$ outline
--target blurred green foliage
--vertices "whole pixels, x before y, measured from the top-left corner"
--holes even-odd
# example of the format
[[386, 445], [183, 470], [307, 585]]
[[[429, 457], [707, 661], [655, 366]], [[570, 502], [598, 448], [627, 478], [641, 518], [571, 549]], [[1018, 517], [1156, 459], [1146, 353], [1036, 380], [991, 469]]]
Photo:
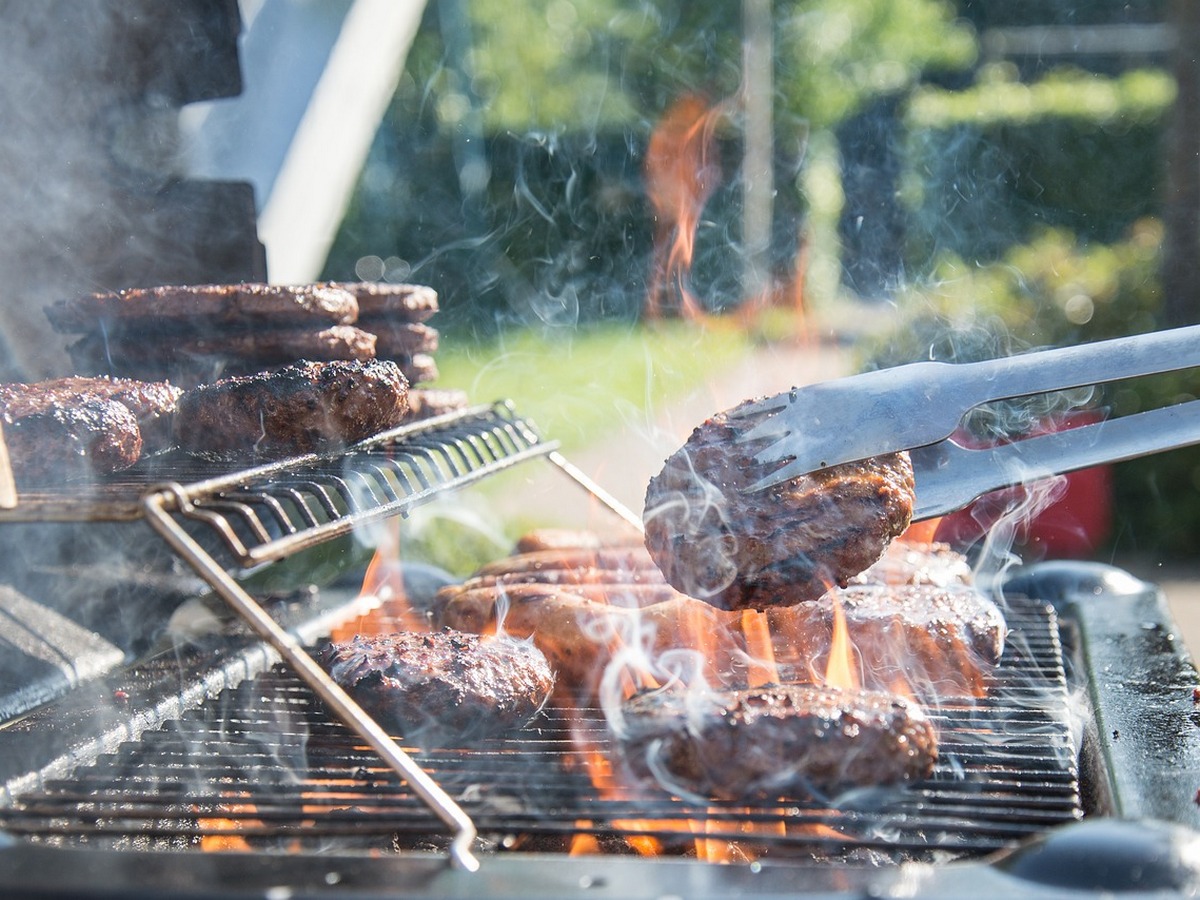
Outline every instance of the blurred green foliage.
[[977, 260], [995, 260], [1012, 244], [1030, 241], [1047, 226], [1068, 228], [1088, 238], [1115, 242], [1134, 220], [1159, 213], [1164, 176], [1162, 144], [1165, 120], [1174, 96], [1174, 82], [1165, 72], [1146, 70], [1109, 78], [1072, 70], [1054, 72], [1034, 84], [1009, 81], [1003, 67], [985, 70], [976, 86], [960, 92], [922, 88], [914, 93], [905, 116], [908, 135], [904, 198], [910, 212], [907, 255], [918, 267], [946, 251]]
[[[653, 219], [641, 178], [648, 136], [667, 108], [685, 94], [701, 93], [716, 103], [736, 98], [743, 78], [742, 4], [668, 1], [634, 5], [620, 0], [533, 0], [518, 5], [491, 0], [443, 0], [429, 4], [396, 92], [322, 276], [331, 279], [380, 276], [378, 271], [358, 272], [360, 259], [378, 257], [385, 279], [429, 282], [441, 293], [446, 330], [490, 332], [512, 325], [557, 326], [592, 320], [637, 318], [650, 278]], [[904, 91], [929, 70], [970, 66], [975, 52], [973, 32], [956, 21], [952, 4], [941, 0], [779, 0], [773, 5], [775, 166], [773, 269], [789, 269], [808, 213], [799, 176], [809, 134], [837, 122], [880, 93]], [[692, 287], [713, 310], [741, 302], [740, 110], [731, 101], [717, 130], [715, 157], [722, 176], [698, 228]]]

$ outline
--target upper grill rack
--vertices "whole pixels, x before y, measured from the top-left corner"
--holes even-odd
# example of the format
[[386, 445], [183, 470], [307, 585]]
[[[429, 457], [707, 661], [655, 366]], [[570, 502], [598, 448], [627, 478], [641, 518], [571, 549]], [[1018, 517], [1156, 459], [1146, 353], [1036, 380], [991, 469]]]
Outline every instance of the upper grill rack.
[[508, 401], [502, 401], [394, 428], [337, 453], [293, 457], [250, 468], [231, 469], [229, 462], [203, 460], [173, 452], [150, 458], [130, 470], [95, 483], [63, 485], [22, 494], [17, 508], [0, 511], [0, 522], [66, 522], [127, 521], [143, 517], [145, 494], [168, 489], [175, 500], [173, 512], [208, 551], [222, 550], [224, 560], [244, 569], [279, 559], [343, 535], [368, 522], [408, 512], [440, 492], [464, 486], [530, 458], [556, 454], [557, 442], [545, 440], [532, 422], [518, 415]]
[[250, 479], [231, 485], [224, 481], [202, 482], [183, 489], [178, 515], [211, 529], [238, 564], [245, 568], [279, 560], [379, 520], [406, 513], [444, 491], [466, 486], [528, 459], [545, 456], [556, 450], [558, 442], [546, 441], [529, 420], [518, 417], [509, 403], [499, 403], [429, 422], [423, 427], [402, 428], [379, 435], [337, 456], [259, 470]]

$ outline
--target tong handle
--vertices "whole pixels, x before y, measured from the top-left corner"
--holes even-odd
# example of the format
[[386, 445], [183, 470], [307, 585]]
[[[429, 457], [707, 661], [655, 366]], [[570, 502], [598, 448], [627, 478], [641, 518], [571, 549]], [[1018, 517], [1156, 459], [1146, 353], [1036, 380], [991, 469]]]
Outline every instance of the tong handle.
[[1170, 371], [1200, 364], [1200, 326], [1194, 325], [1180, 328], [1022, 354], [1014, 356], [959, 365], [958, 390], [964, 412], [980, 403], [1078, 387]]
[[748, 490], [756, 491], [814, 470], [890, 452], [931, 445], [952, 435], [969, 410], [984, 403], [1200, 366], [1200, 326], [1192, 326], [970, 363], [921, 362], [857, 375], [800, 388], [747, 405], [742, 414], [769, 412], [737, 440], [759, 443], [754, 458], [760, 464], [777, 466]]
[[960, 509], [984, 493], [1093, 466], [1117, 462], [1200, 443], [1200, 399], [983, 449], [967, 449], [947, 440], [911, 451], [916, 480], [916, 504], [913, 521], [936, 517]]

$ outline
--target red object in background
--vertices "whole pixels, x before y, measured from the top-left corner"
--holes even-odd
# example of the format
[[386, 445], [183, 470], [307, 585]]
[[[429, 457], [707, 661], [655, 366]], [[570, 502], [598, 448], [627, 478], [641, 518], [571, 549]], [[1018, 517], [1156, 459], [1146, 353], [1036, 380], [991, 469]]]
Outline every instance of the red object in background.
[[[1027, 561], [1039, 559], [1082, 559], [1092, 556], [1108, 536], [1112, 526], [1113, 480], [1112, 466], [1099, 466], [1065, 474], [1065, 486], [1057, 489], [1060, 493], [1049, 505], [1016, 527], [1014, 537]], [[975, 543], [991, 530], [1006, 512], [1027, 496], [1026, 488], [1018, 487], [987, 494], [963, 509], [943, 518], [937, 528], [936, 539], [961, 548]], [[1097, 410], [1067, 414], [1047, 420], [1028, 433], [1028, 437], [1072, 428], [1100, 421], [1105, 417]], [[969, 442], [960, 436], [955, 438], [965, 446], [985, 446], [978, 442]]]

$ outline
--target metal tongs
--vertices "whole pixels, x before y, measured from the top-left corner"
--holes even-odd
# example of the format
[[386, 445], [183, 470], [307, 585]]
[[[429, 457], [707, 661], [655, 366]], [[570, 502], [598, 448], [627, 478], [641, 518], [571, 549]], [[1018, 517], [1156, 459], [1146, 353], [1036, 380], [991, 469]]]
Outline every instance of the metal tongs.
[[798, 388], [745, 405], [733, 415], [772, 414], [741, 435], [738, 442], [768, 441], [755, 455], [756, 462], [780, 467], [751, 487], [754, 492], [822, 468], [901, 450], [910, 450], [916, 476], [915, 521], [948, 514], [987, 492], [1095, 465], [1115, 462], [1200, 443], [1200, 399], [982, 449], [968, 449], [950, 439], [968, 410], [986, 403], [1200, 366], [1200, 325], [1182, 328], [972, 363], [923, 362], [875, 371]]

